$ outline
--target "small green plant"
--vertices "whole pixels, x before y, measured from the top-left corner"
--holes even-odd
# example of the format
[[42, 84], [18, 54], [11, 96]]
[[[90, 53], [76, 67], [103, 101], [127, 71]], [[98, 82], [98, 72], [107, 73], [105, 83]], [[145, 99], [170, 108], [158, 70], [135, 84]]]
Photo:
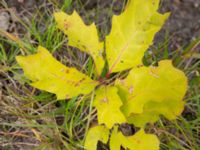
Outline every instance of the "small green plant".
[[[159, 62], [157, 67], [153, 66], [143, 66], [142, 61], [144, 53], [152, 43], [155, 34], [158, 32], [169, 15], [169, 13], [162, 15], [157, 12], [159, 5], [159, 0], [129, 0], [123, 13], [119, 16], [114, 16], [112, 22], [112, 28], [110, 33], [103, 42], [99, 41], [97, 30], [94, 24], [86, 26], [75, 10], [72, 15], [68, 15], [63, 12], [56, 12], [54, 15], [58, 28], [64, 32], [68, 37], [69, 45], [89, 54], [93, 58], [95, 66], [95, 74], [92, 78], [80, 72], [75, 68], [65, 66], [59, 62], [50, 54], [48, 50], [39, 45], [37, 54], [26, 56], [17, 56], [17, 61], [23, 69], [26, 76], [32, 81], [30, 85], [39, 89], [57, 94], [57, 99], [69, 99], [81, 95], [91, 95], [90, 93], [94, 90], [94, 100], [93, 105], [97, 110], [98, 126], [91, 128], [87, 134], [84, 146], [86, 150], [93, 150], [97, 148], [98, 141], [105, 143], [109, 143], [111, 150], [119, 150], [121, 146], [133, 150], [159, 150], [159, 140], [154, 134], [146, 134], [144, 130], [147, 123], [155, 123], [161, 114], [170, 120], [174, 119], [183, 112], [184, 104], [182, 100], [185, 94], [187, 86], [187, 79], [182, 71], [174, 68], [170, 60], [163, 60]], [[138, 132], [132, 136], [125, 136], [118, 130], [118, 126], [123, 123], [128, 123], [140, 128]], [[128, 75], [125, 77], [117, 77], [113, 83], [112, 73], [127, 71]], [[106, 56], [103, 55], [104, 51]]]

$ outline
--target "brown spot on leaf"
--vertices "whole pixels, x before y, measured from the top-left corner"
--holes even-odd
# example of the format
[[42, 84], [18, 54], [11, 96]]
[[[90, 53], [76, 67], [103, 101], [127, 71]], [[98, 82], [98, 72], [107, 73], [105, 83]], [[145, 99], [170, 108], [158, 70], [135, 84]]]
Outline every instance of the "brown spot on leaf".
[[132, 94], [134, 89], [132, 85], [129, 89], [129, 93]]
[[87, 78], [84, 77], [78, 82], [82, 82]]
[[78, 82], [77, 83], [76, 82], [74, 86], [77, 87], [81, 84]]
[[141, 142], [140, 140], [136, 140], [136, 141], [139, 145]]
[[70, 22], [69, 22], [66, 20], [64, 20], [64, 29], [67, 30], [69, 30], [67, 29], [71, 26]]
[[81, 85], [80, 84], [87, 78], [84, 77], [76, 83], [75, 84], [74, 86], [76, 87]]
[[136, 66], [138, 67], [136, 68], [140, 68], [144, 66], [141, 64]]
[[68, 74], [70, 71], [69, 69], [66, 69], [65, 72], [66, 73]]
[[106, 97], [102, 99], [101, 102], [104, 103], [108, 103], [108, 99]]

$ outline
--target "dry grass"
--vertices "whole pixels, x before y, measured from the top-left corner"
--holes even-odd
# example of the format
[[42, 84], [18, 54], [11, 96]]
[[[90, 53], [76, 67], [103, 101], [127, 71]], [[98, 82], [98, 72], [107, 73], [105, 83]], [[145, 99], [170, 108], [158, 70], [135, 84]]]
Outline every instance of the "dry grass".
[[[93, 64], [91, 59], [86, 54], [82, 53], [77, 50], [67, 46], [67, 38], [60, 32], [56, 28], [55, 23], [52, 17], [52, 11], [61, 8], [64, 10], [69, 6], [69, 1], [65, 1], [64, 5], [59, 5], [57, 1], [45, 1], [36, 11], [30, 10], [24, 10], [19, 13], [8, 7], [2, 2], [1, 10], [8, 12], [13, 20], [12, 24], [15, 25], [14, 30], [6, 32], [0, 32], [0, 123], [0, 149], [7, 150], [31, 150], [35, 149], [60, 150], [73, 150], [82, 148], [84, 138], [91, 122], [95, 124], [96, 114], [91, 105], [92, 98], [86, 97], [79, 97], [66, 101], [57, 101], [55, 95], [43, 91], [39, 91], [31, 87], [27, 83], [27, 79], [23, 76], [22, 71], [16, 63], [15, 56], [21, 54], [29, 54], [35, 52], [35, 47], [40, 44], [54, 52], [54, 56], [64, 64], [77, 67], [90, 76], [93, 71]], [[149, 125], [148, 131], [156, 133], [162, 141], [161, 146], [161, 150], [199, 150], [200, 144], [200, 90], [200, 78], [199, 74], [200, 66], [199, 56], [194, 54], [198, 53], [200, 38], [181, 50], [171, 51], [164, 51], [165, 47], [165, 43], [161, 43], [159, 47], [152, 47], [151, 51], [146, 53], [144, 60], [145, 64], [152, 64], [163, 58], [172, 58], [176, 66], [185, 72], [189, 79], [189, 86], [187, 95], [185, 99], [186, 106], [182, 116], [176, 121], [168, 121], [162, 118], [155, 126]], [[115, 3], [91, 9], [85, 9], [84, 5], [77, 0], [72, 6], [78, 9], [88, 23], [95, 20], [99, 29], [101, 38], [103, 38], [109, 31], [109, 24], [112, 13], [112, 9]], [[94, 13], [100, 14], [99, 17], [95, 17]], [[72, 11], [68, 7], [67, 11]], [[118, 8], [117, 12], [122, 8]]]

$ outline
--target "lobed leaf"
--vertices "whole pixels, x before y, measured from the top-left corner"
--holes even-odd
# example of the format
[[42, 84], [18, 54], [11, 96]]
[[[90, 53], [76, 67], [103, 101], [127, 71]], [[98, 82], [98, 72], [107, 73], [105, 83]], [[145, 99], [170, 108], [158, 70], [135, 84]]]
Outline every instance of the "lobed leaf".
[[128, 122], [135, 125], [136, 126], [141, 127], [145, 126], [146, 123], [152, 123], [156, 122], [159, 118], [160, 115], [164, 115], [167, 119], [171, 120], [176, 119], [176, 117], [180, 115], [182, 112], [183, 111], [185, 102], [183, 101], [178, 101], [170, 100], [172, 101], [154, 102], [151, 101], [144, 105], [143, 112], [144, 113], [138, 114], [132, 114], [128, 117], [127, 118]]
[[109, 135], [109, 129], [108, 129], [104, 126], [95, 126], [97, 127], [90, 128], [90, 129], [87, 134], [86, 136], [85, 145], [84, 143], [84, 148], [87, 150], [96, 150], [97, 148], [98, 141], [100, 141], [104, 143], [105, 145], [108, 141]]
[[48, 51], [48, 50], [40, 46], [38, 47], [38, 51], [36, 54], [28, 56], [17, 56], [16, 59], [19, 64], [23, 69], [25, 74], [32, 82], [30, 85], [41, 90], [43, 90], [56, 94], [58, 99], [64, 99], [69, 98], [80, 95], [81, 94], [88, 94], [95, 88], [98, 83], [99, 82], [94, 81], [87, 76], [80, 72], [74, 68], [67, 67], [62, 64], [54, 58], [53, 57]]
[[163, 115], [169, 119], [175, 119], [179, 115], [180, 115], [184, 107], [184, 103], [182, 100], [186, 92], [187, 84], [187, 79], [183, 72], [173, 67], [171, 60], [164, 60], [159, 62], [159, 67], [152, 67], [154, 66], [147, 67], [143, 66], [138, 68], [133, 68], [130, 72], [126, 79], [122, 80], [116, 82], [116, 86], [120, 89], [120, 93], [119, 93], [123, 100], [123, 104], [122, 110], [125, 115], [128, 119], [129, 123], [133, 123], [137, 126], [142, 126], [149, 122], [155, 122], [159, 117], [159, 115]]
[[136, 66], [142, 64], [142, 60], [144, 53], [152, 43], [154, 36], [160, 29], [169, 15], [169, 13], [163, 15], [158, 13], [157, 10], [159, 6], [159, 0], [129, 0], [124, 12], [119, 16], [114, 16], [112, 22], [112, 27], [111, 32], [106, 38], [106, 53], [107, 59], [109, 66], [109, 73], [122, 71]]
[[126, 122], [125, 116], [123, 114], [120, 109], [120, 108], [122, 105], [121, 99], [120, 98], [117, 93], [118, 91], [116, 87], [106, 86], [104, 86], [97, 89], [96, 94], [93, 105], [97, 108], [98, 123], [101, 124], [105, 124], [108, 128], [112, 128], [114, 124], [118, 123], [122, 123]]
[[127, 136], [129, 137], [124, 136], [122, 133], [117, 131], [117, 127], [114, 127], [114, 129], [111, 135], [110, 140], [110, 150], [120, 150], [122, 145], [125, 149], [134, 150], [159, 150], [159, 142], [158, 138], [154, 135], [150, 134], [145, 134], [144, 130], [142, 129], [132, 136]]
[[95, 63], [98, 74], [100, 74], [104, 66], [104, 60], [102, 55], [103, 53], [103, 43], [101, 42], [99, 42], [99, 40], [96, 27], [94, 23], [89, 26], [85, 25], [83, 21], [76, 11], [74, 11], [72, 15], [69, 15], [63, 12], [58, 12], [54, 13], [54, 16], [57, 23], [58, 28], [64, 32], [68, 37], [69, 41], [69, 45], [77, 48], [91, 55]]

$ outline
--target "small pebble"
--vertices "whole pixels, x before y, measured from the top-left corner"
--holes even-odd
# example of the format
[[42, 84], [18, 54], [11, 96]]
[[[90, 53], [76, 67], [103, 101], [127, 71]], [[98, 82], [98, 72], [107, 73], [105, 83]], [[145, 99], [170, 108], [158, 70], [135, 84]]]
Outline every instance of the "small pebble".
[[10, 22], [10, 14], [9, 16], [8, 12], [2, 11], [4, 12], [0, 12], [0, 29], [2, 30], [6, 30], [4, 31], [8, 30], [10, 24], [9, 20]]

